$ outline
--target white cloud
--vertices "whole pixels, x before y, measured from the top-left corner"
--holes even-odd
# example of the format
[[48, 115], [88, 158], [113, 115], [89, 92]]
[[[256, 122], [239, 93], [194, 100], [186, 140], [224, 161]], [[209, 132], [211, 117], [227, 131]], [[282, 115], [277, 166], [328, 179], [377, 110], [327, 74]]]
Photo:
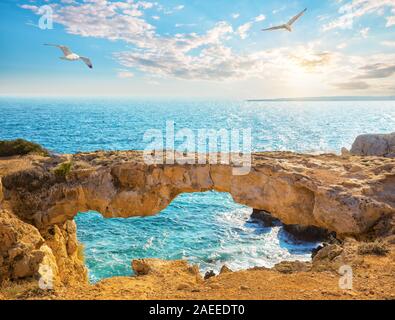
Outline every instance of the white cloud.
[[368, 32], [369, 34], [370, 28], [368, 27], [366, 28], [364, 28], [360, 30], [360, 33], [363, 38], [367, 38], [368, 36]]
[[152, 16], [152, 19], [156, 20], [160, 20], [160, 16]]
[[279, 9], [275, 9], [271, 12], [274, 14], [276, 14], [283, 11], [288, 7], [284, 6], [282, 7], [280, 7]]
[[[179, 5], [169, 8], [171, 7], [166, 7], [162, 5], [157, 2], [154, 2], [153, 5], [156, 6], [157, 10], [161, 12], [163, 12], [163, 14], [168, 15], [174, 14], [176, 11], [180, 11], [184, 9], [186, 7], [183, 5]], [[132, 1], [134, 0], [130, 0]]]
[[124, 79], [133, 78], [134, 76], [134, 74], [130, 71], [123, 69], [122, 69], [117, 72], [118, 79], [119, 78]]
[[240, 14], [238, 13], [234, 13], [230, 16], [234, 19], [238, 19], [240, 16]]
[[265, 20], [266, 19], [265, 15], [261, 14], [259, 16], [255, 17], [254, 21], [256, 22], [260, 22]]
[[266, 19], [265, 15], [261, 14], [257, 16], [250, 21], [246, 23], [245, 23], [238, 28], [236, 33], [238, 34], [241, 39], [246, 39], [248, 36], [248, 32], [252, 27], [254, 23], [260, 22], [265, 20]]
[[175, 24], [176, 29], [177, 28], [184, 27], [193, 27], [197, 25], [194, 23], [185, 24], [181, 23], [179, 23]]
[[[171, 78], [193, 80], [208, 80], [212, 81], [239, 80], [250, 78], [270, 79], [273, 84], [279, 83], [292, 86], [310, 85], [314, 87], [318, 84], [331, 87], [335, 84], [358, 82], [355, 78], [364, 74], [361, 67], [380, 62], [390, 66], [395, 56], [390, 54], [365, 57], [347, 56], [337, 52], [323, 51], [319, 42], [283, 47], [252, 52], [239, 52], [229, 47], [227, 42], [231, 36], [248, 37], [248, 32], [257, 20], [257, 16], [235, 30], [230, 24], [224, 21], [218, 22], [204, 33], [181, 33], [169, 36], [164, 36], [157, 33], [156, 28], [144, 19], [145, 13], [151, 6], [144, 2], [118, 2], [103, 0], [91, 0], [87, 2], [59, 5], [51, 5], [54, 10], [54, 20], [65, 27], [66, 32], [85, 37], [90, 37], [121, 41], [129, 45], [125, 51], [114, 53], [114, 57], [122, 67], [116, 74], [121, 78], [129, 78], [133, 76], [129, 69], [141, 71], [155, 78]], [[393, 86], [393, 75], [389, 72], [390, 76], [380, 80], [382, 85]], [[373, 88], [378, 79], [370, 78], [362, 81]], [[30, 4], [23, 7], [36, 13], [37, 7]]]
[[36, 13], [38, 11], [39, 7], [34, 5], [24, 4], [19, 6], [23, 9], [25, 9], [30, 10]]
[[395, 41], [384, 41], [380, 43], [383, 45], [389, 47], [395, 47]]
[[174, 6], [174, 10], [175, 10], [179, 11], [184, 9], [186, 7], [183, 5], [179, 5], [175, 7]]
[[248, 36], [248, 32], [251, 28], [252, 27], [252, 23], [250, 22], [248, 22], [242, 25], [237, 29], [237, 33], [240, 37], [242, 39], [246, 39]]
[[391, 16], [386, 18], [387, 20], [386, 27], [390, 27], [395, 25], [395, 16]]
[[[339, 18], [334, 20], [323, 26], [323, 30], [326, 31], [334, 29], [339, 28], [343, 29], [352, 28], [353, 24], [355, 20], [368, 14], [374, 13], [379, 14], [383, 14], [385, 8], [390, 8], [395, 9], [395, 0], [353, 0], [345, 4], [340, 7], [339, 12], [341, 15]], [[387, 19], [387, 27], [391, 25], [392, 21], [392, 16]]]

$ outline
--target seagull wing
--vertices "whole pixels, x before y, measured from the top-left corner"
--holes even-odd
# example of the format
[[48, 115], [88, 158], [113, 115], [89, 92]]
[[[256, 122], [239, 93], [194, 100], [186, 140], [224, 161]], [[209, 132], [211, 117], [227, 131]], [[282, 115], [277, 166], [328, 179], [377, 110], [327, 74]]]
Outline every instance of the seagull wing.
[[80, 58], [91, 70], [93, 67], [92, 63], [90, 59], [85, 57], [80, 57]]
[[64, 55], [65, 56], [67, 56], [73, 53], [72, 52], [68, 47], [62, 45], [50, 44], [44, 44], [47, 46], [53, 46], [58, 48], [61, 49]]
[[279, 25], [281, 26], [275, 26], [270, 28], [262, 29], [262, 31], [269, 31], [276, 30], [285, 29], [285, 26], [283, 25]]
[[290, 20], [290, 21], [286, 24], [291, 25], [304, 14], [307, 10], [307, 8], [305, 9], [297, 15]]

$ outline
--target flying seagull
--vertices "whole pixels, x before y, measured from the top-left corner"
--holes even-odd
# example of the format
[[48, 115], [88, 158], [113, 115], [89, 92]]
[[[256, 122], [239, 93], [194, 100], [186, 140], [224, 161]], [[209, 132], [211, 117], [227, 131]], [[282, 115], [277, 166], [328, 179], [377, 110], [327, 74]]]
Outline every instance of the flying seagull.
[[93, 67], [91, 60], [89, 58], [80, 56], [72, 52], [67, 46], [52, 44], [45, 44], [43, 45], [49, 46], [53, 46], [58, 48], [61, 49], [64, 55], [65, 56], [59, 58], [65, 60], [69, 61], [73, 61], [82, 60], [88, 67], [92, 69]]
[[292, 30], [292, 24], [302, 16], [307, 10], [307, 8], [305, 9], [297, 15], [293, 17], [290, 21], [285, 24], [265, 29], [262, 29], [262, 31], [268, 31], [284, 29], [289, 31], [290, 33]]

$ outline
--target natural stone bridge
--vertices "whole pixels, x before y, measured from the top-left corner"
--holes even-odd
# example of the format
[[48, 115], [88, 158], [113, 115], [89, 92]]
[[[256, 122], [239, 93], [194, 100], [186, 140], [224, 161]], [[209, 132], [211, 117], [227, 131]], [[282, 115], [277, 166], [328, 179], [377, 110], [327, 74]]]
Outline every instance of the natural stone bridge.
[[78, 256], [78, 245], [75, 234], [75, 224], [70, 222], [77, 213], [92, 210], [98, 211], [106, 217], [127, 217], [153, 215], [164, 209], [178, 194], [212, 190], [230, 193], [235, 201], [253, 208], [267, 211], [287, 224], [310, 225], [324, 228], [336, 232], [338, 236], [360, 236], [370, 232], [393, 217], [395, 212], [395, 160], [389, 158], [324, 155], [304, 155], [285, 152], [259, 153], [253, 154], [251, 171], [248, 175], [238, 176], [232, 174], [232, 165], [179, 165], [146, 165], [141, 151], [84, 153], [48, 158], [34, 158], [25, 170], [16, 170], [1, 177], [0, 194], [0, 207], [16, 216], [26, 225], [39, 231], [44, 243], [52, 250], [58, 269], [62, 272], [63, 282], [69, 281], [73, 272], [83, 274], [82, 260]]

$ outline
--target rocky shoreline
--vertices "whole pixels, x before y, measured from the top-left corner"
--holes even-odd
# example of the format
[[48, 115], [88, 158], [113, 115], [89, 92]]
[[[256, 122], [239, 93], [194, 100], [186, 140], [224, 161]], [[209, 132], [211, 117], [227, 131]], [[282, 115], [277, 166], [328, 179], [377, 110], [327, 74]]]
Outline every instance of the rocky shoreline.
[[[309, 155], [286, 152], [265, 152], [253, 154], [251, 173], [244, 176], [232, 176], [232, 165], [146, 165], [139, 151], [97, 152], [70, 155], [26, 155], [0, 158], [0, 274], [1, 298], [39, 298], [67, 299], [67, 291], [70, 298], [84, 299], [107, 298], [167, 298], [189, 298], [192, 292], [205, 299], [215, 290], [224, 295], [220, 298], [229, 298], [238, 290], [247, 298], [252, 297], [265, 286], [274, 290], [276, 285], [265, 280], [273, 276], [292, 286], [299, 282], [301, 288], [308, 286], [304, 281], [312, 276], [334, 284], [338, 279], [338, 269], [343, 265], [350, 265], [365, 277], [368, 287], [384, 281], [382, 297], [392, 299], [395, 292], [394, 278], [395, 212], [395, 160], [390, 156], [356, 156], [344, 151], [342, 156], [331, 155]], [[283, 223], [285, 228], [296, 237], [325, 240], [326, 244], [314, 252], [312, 262], [283, 262], [270, 269], [257, 268], [239, 273], [225, 269], [220, 275], [202, 279], [195, 268], [181, 261], [170, 262], [147, 260], [134, 262], [133, 267], [140, 276], [131, 278], [116, 278], [105, 280], [94, 286], [88, 284], [82, 246], [77, 241], [74, 217], [78, 212], [95, 210], [107, 217], [126, 217], [155, 214], [161, 211], [179, 194], [185, 192], [200, 192], [210, 190], [230, 193], [235, 201], [254, 208], [253, 218], [260, 219], [267, 225]], [[44, 278], [49, 267], [53, 277], [55, 292], [37, 291], [37, 279]], [[151, 279], [172, 278], [179, 285], [161, 289]], [[247, 289], [237, 285], [242, 277], [250, 278], [251, 274], [262, 279], [261, 283], [246, 285]], [[117, 296], [116, 292], [125, 286], [137, 291], [137, 283], [144, 289], [140, 294]], [[329, 298], [324, 294], [316, 294], [309, 298]], [[97, 294], [97, 288], [102, 288], [107, 297]], [[284, 299], [300, 296], [282, 293]], [[366, 145], [358, 138], [358, 143], [366, 151]], [[350, 298], [347, 292], [340, 292], [341, 297]], [[369, 280], [373, 270], [376, 274], [374, 281]], [[78, 293], [77, 288], [84, 289], [86, 293]], [[277, 292], [273, 298], [283, 298]]]

